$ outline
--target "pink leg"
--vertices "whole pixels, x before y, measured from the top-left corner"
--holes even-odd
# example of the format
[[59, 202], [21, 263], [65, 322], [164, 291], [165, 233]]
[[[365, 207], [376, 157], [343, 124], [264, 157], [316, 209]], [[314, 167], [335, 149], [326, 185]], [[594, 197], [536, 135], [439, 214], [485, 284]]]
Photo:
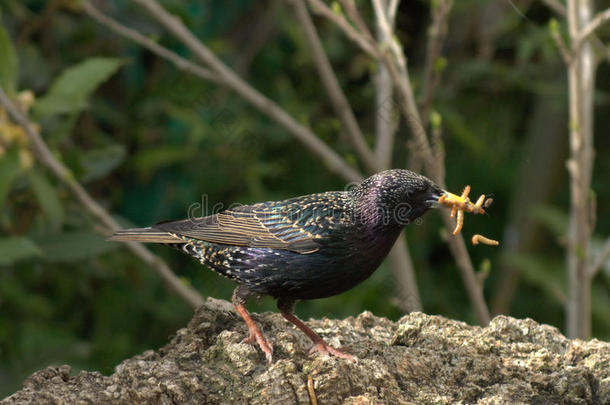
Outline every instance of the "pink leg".
[[244, 305], [247, 299], [252, 293], [247, 287], [240, 285], [233, 291], [232, 301], [236, 310], [244, 320], [249, 330], [249, 336], [242, 341], [245, 343], [250, 343], [252, 344], [256, 342], [264, 353], [268, 364], [272, 364], [272, 356], [273, 350], [272, 346], [264, 336], [259, 328], [253, 320]]
[[249, 336], [242, 341], [245, 343], [252, 343], [257, 342], [260, 348], [265, 354], [268, 364], [272, 364], [272, 357], [273, 349], [271, 345], [263, 335], [259, 328], [253, 320], [243, 304], [235, 304], [235, 308], [240, 315], [244, 320], [249, 330]]
[[290, 301], [285, 301], [280, 299], [278, 302], [278, 307], [280, 310], [283, 317], [293, 324], [309, 337], [313, 341], [313, 346], [309, 349], [308, 354], [311, 354], [317, 352], [351, 360], [357, 360], [355, 356], [334, 348], [328, 344], [316, 333], [312, 330], [304, 323], [293, 314], [294, 302]]

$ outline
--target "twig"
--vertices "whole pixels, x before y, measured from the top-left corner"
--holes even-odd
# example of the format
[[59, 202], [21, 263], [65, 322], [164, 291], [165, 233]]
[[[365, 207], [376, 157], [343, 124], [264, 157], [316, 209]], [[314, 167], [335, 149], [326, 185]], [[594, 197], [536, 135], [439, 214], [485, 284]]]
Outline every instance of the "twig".
[[[410, 127], [414, 137], [415, 141], [412, 153], [419, 153], [431, 178], [437, 182], [442, 188], [444, 186], [442, 165], [434, 161], [434, 156], [426, 135], [415, 101], [404, 54], [396, 42], [392, 41], [390, 48], [393, 54], [383, 53], [383, 59], [403, 100], [401, 104], [402, 111]], [[448, 238], [449, 246], [456, 262], [475, 313], [480, 324], [487, 325], [490, 320], [489, 311], [485, 302], [482, 291], [478, 284], [474, 268], [462, 236]], [[381, 26], [387, 33], [390, 38], [394, 38], [388, 21], [384, 13], [379, 0], [372, 0], [376, 16], [380, 21]], [[448, 213], [443, 212], [442, 216], [445, 226], [450, 230], [453, 226], [453, 222]]]
[[566, 65], [570, 64], [572, 60], [572, 55], [561, 35], [558, 24], [556, 20], [552, 19], [549, 24], [550, 24], [550, 29], [551, 35], [556, 45], [559, 50], [563, 60]]
[[430, 176], [435, 180], [439, 177], [438, 168], [435, 164], [429, 142], [427, 139], [425, 130], [422, 125], [420, 116], [416, 105], [410, 80], [405, 66], [400, 67], [395, 64], [391, 55], [385, 54], [382, 59], [387, 67], [394, 84], [402, 100], [399, 104], [402, 113], [409, 127], [414, 138], [414, 142], [409, 143], [411, 153], [415, 156], [420, 155]]
[[[374, 79], [376, 90], [376, 107], [375, 111], [376, 125], [376, 155], [381, 167], [385, 168], [389, 168], [392, 158], [395, 135], [398, 121], [395, 116], [393, 88], [392, 79], [383, 61], [377, 60], [378, 71]], [[377, 37], [379, 42], [383, 43], [392, 39], [386, 37], [387, 33], [382, 28], [379, 24], [376, 24]], [[390, 23], [393, 28], [393, 22], [391, 19]]]
[[[488, 308], [484, 298], [482, 287], [478, 280], [464, 240], [462, 236], [458, 235], [457, 237], [449, 237], [448, 240], [449, 247], [455, 260], [464, 284], [466, 290], [474, 310], [479, 323], [486, 326], [490, 320], [490, 316]], [[446, 228], [450, 229], [455, 225], [448, 211], [444, 210], [441, 215]]]
[[388, 7], [387, 16], [390, 23], [393, 28], [394, 26], [397, 12], [400, 2], [400, 0], [390, 0], [390, 3]]
[[598, 52], [605, 58], [608, 63], [610, 63], [610, 50], [594, 33], [591, 37], [593, 44]]
[[[377, 60], [378, 71], [374, 79], [376, 94], [375, 116], [376, 120], [376, 147], [375, 151], [379, 165], [384, 169], [389, 168], [392, 162], [395, 135], [399, 121], [395, 113], [393, 91], [393, 83], [386, 66], [382, 61]], [[408, 313], [415, 311], [421, 311], [423, 307], [418, 289], [414, 265], [410, 254], [406, 236], [403, 231], [389, 254], [388, 261], [395, 283], [395, 290], [397, 295], [396, 304], [403, 312]], [[378, 41], [382, 43], [389, 40], [380, 26], [376, 23], [376, 30]], [[394, 25], [394, 19], [389, 18], [392, 29]], [[388, 7], [386, 1], [382, 0], [384, 9]], [[359, 14], [356, 9], [350, 14]]]
[[431, 7], [432, 11], [432, 22], [428, 31], [429, 35], [427, 46], [425, 66], [423, 79], [422, 94], [420, 106], [420, 112], [422, 119], [422, 124], [426, 129], [429, 119], [429, 115], [430, 107], [440, 80], [441, 71], [436, 64], [441, 54], [442, 46], [448, 31], [448, 19], [453, 4], [453, 0], [443, 0], [432, 3]]
[[602, 268], [606, 257], [610, 255], [610, 236], [606, 240], [604, 245], [602, 249], [598, 254], [596, 258], [594, 263], [590, 266], [588, 274], [589, 274], [590, 279], [593, 279]]
[[[593, 45], [595, 46], [597, 51], [604, 56], [610, 64], [610, 50], [604, 44], [599, 37], [597, 37], [593, 32], [592, 39]], [[542, 0], [546, 5], [559, 15], [565, 17], [567, 13], [566, 7], [557, 0]]]
[[196, 57], [211, 68], [223, 81], [225, 85], [233, 90], [263, 113], [271, 118], [286, 129], [324, 162], [331, 171], [341, 176], [348, 181], [358, 181], [363, 178], [358, 171], [349, 165], [333, 150], [316, 136], [311, 130], [300, 124], [291, 116], [275, 103], [262, 94], [238, 76], [185, 27], [181, 21], [169, 13], [154, 0], [133, 0], [149, 12], [155, 19], [194, 53]]
[[350, 20], [354, 23], [362, 35], [367, 38], [370, 43], [374, 43], [374, 38], [371, 33], [361, 16], [356, 7], [353, 0], [341, 0], [341, 3]]
[[332, 22], [345, 33], [347, 37], [353, 41], [370, 56], [376, 59], [380, 58], [376, 47], [368, 41], [366, 37], [360, 33], [342, 16], [333, 11], [324, 3], [320, 0], [309, 0], [309, 2], [313, 12], [323, 16]]
[[581, 43], [594, 33], [597, 29], [601, 27], [606, 22], [610, 21], [610, 8], [608, 8], [601, 12], [597, 13], [595, 17], [585, 26], [580, 30], [579, 34], [576, 38], [573, 47], [579, 47]]
[[379, 167], [376, 161], [373, 153], [367, 144], [349, 103], [344, 93], [341, 88], [319, 38], [306, 6], [301, 0], [290, 0], [295, 10], [297, 18], [303, 29], [304, 34], [311, 51], [315, 64], [327, 94], [331, 101], [333, 108], [343, 124], [350, 140], [358, 156], [362, 161], [366, 169], [370, 174], [379, 171]]
[[422, 311], [423, 308], [421, 298], [418, 290], [414, 267], [409, 251], [407, 239], [404, 230], [398, 238], [388, 257], [394, 282], [394, 287], [398, 296], [396, 300], [396, 306], [405, 313], [417, 311]]
[[[76, 197], [86, 210], [106, 227], [112, 231], [117, 230], [121, 227], [102, 206], [98, 204], [78, 182], [66, 166], [55, 158], [40, 135], [33, 129], [32, 125], [25, 116], [9, 99], [2, 88], [0, 88], [0, 102], [16, 123], [23, 127], [31, 142], [34, 151], [41, 163], [52, 171]], [[198, 292], [181, 282], [171, 270], [166, 263], [152, 253], [141, 244], [133, 242], [128, 242], [127, 247], [151, 267], [164, 281], [168, 288], [195, 308], [203, 305], [204, 301]]]
[[429, 174], [436, 174], [436, 170], [434, 167], [433, 156], [426, 135], [416, 103], [410, 80], [404, 55], [398, 44], [394, 39], [392, 28], [390, 24], [379, 0], [373, 0], [373, 4], [377, 22], [380, 28], [384, 33], [385, 38], [389, 38], [391, 40], [381, 45], [390, 48], [391, 53], [379, 51], [382, 55], [381, 59], [387, 67], [395, 85], [396, 86], [403, 101], [400, 105], [404, 116], [408, 124], [415, 139], [415, 143], [411, 143], [412, 146], [411, 151], [414, 155], [420, 155], [429, 170]]
[[[387, 67], [403, 101], [400, 105], [402, 112], [410, 127], [415, 139], [411, 153], [421, 154], [425, 163], [427, 172], [436, 181], [443, 187], [441, 165], [434, 161], [432, 152], [424, 128], [422, 127], [420, 115], [416, 105], [404, 55], [396, 42], [392, 40], [389, 44], [391, 54], [376, 47], [372, 52], [360, 46], [371, 55], [384, 62]], [[479, 322], [484, 325], [490, 323], [489, 311], [483, 297], [482, 291], [478, 286], [474, 269], [463, 238], [460, 234], [459, 236], [449, 239], [450, 250], [454, 256]], [[318, 7], [318, 11], [341, 28], [350, 38], [358, 43], [364, 38], [353, 32], [353, 28], [340, 16], [334, 13], [325, 5], [318, 0], [309, 0], [314, 7]], [[378, 22], [389, 38], [393, 38], [389, 22], [379, 0], [372, 0]], [[447, 229], [453, 228], [453, 222], [448, 215], [442, 215]]]
[[569, 36], [573, 46], [573, 56], [568, 68], [570, 128], [570, 156], [567, 165], [570, 181], [570, 220], [567, 255], [568, 286], [569, 286], [566, 316], [567, 337], [573, 338], [577, 337], [586, 338], [591, 334], [591, 281], [589, 277], [587, 255], [580, 253], [589, 251], [591, 232], [590, 220], [592, 216], [590, 212], [591, 205], [588, 200], [591, 183], [593, 159], [593, 101], [595, 60], [591, 44], [587, 41], [574, 47], [575, 42], [580, 35], [581, 29], [589, 24], [592, 19], [593, 0], [568, 0], [567, 15]]
[[170, 61], [179, 69], [195, 75], [203, 79], [217, 83], [222, 84], [221, 79], [215, 74], [209, 70], [201, 67], [185, 59], [173, 52], [151, 40], [137, 31], [128, 27], [109, 17], [97, 10], [89, 1], [85, 0], [81, 4], [85, 13], [100, 24], [110, 29], [110, 30], [131, 40], [157, 55]]

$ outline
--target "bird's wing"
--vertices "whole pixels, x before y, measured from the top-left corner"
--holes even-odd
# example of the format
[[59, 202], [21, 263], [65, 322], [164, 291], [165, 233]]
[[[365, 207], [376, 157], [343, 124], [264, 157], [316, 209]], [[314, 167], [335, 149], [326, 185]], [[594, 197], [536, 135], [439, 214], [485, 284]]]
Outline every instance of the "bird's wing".
[[268, 202], [228, 209], [217, 214], [205, 217], [157, 224], [154, 228], [174, 234], [214, 243], [242, 246], [290, 250], [303, 254], [316, 252], [320, 246], [318, 242], [324, 237], [330, 226], [334, 226], [344, 214], [345, 203], [339, 200], [343, 198], [343, 193], [323, 193], [276, 202]]

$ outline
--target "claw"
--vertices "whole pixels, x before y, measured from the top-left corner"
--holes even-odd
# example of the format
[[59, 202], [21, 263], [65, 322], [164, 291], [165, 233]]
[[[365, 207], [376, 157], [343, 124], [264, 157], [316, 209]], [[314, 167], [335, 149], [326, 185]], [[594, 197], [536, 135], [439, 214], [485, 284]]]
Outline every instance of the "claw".
[[323, 340], [315, 343], [311, 346], [307, 353], [310, 355], [314, 353], [321, 353], [327, 355], [331, 355], [342, 358], [350, 360], [358, 360], [355, 356], [333, 347], [329, 345]]
[[236, 304], [235, 307], [237, 311], [242, 317], [246, 323], [248, 327], [249, 331], [249, 336], [243, 339], [241, 343], [245, 343], [252, 344], [257, 343], [261, 350], [264, 352], [268, 365], [272, 363], [273, 348], [269, 341], [266, 339], [258, 327], [254, 322], [243, 305], [244, 304]]

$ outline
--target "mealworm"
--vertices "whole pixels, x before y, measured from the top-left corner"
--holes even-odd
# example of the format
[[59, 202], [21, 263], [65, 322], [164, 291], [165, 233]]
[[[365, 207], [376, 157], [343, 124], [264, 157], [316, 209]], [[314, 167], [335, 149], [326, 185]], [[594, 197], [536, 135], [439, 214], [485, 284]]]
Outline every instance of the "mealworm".
[[487, 245], [491, 245], [495, 246], [499, 245], [499, 242], [495, 240], [491, 239], [490, 239], [479, 234], [475, 234], [472, 238], [472, 244], [475, 245], [482, 243]]
[[489, 198], [486, 200], [485, 201], [483, 205], [486, 209], [487, 208], [492, 205], [493, 201], [493, 198]]
[[463, 226], [464, 218], [464, 211], [462, 210], [458, 210], [457, 212], [456, 227], [453, 232], [453, 235], [457, 235], [461, 230]]
[[466, 185], [464, 189], [462, 194], [461, 197], [465, 199], [467, 198], [469, 194], [471, 189], [470, 185]]
[[482, 206], [485, 200], [485, 196], [483, 193], [478, 199], [475, 204], [475, 210], [479, 210]]

